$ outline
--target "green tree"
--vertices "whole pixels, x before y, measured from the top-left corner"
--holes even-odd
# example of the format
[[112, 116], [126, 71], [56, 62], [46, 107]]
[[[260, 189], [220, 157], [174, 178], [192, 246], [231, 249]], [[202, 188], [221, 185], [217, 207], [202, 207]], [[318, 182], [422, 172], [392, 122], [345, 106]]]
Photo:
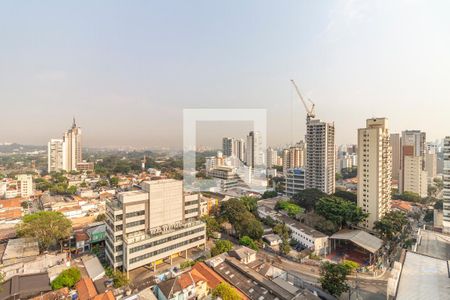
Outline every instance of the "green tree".
[[75, 186], [71, 186], [67, 188], [66, 193], [70, 195], [75, 195], [77, 191], [77, 187]]
[[373, 229], [379, 233], [384, 241], [391, 240], [395, 236], [401, 233], [404, 228], [408, 223], [408, 219], [404, 213], [396, 211], [391, 211], [383, 216], [382, 218], [374, 223]]
[[273, 227], [273, 232], [280, 236], [282, 242], [280, 245], [280, 249], [279, 249], [281, 253], [287, 255], [291, 251], [291, 247], [289, 243], [289, 236], [290, 230], [285, 224], [279, 223]]
[[258, 250], [258, 247], [254, 240], [247, 236], [242, 236], [239, 241], [240, 245], [246, 246], [256, 251]]
[[[256, 240], [260, 239], [263, 233], [263, 228], [261, 223], [255, 217], [247, 208], [244, 201], [234, 198], [227, 201], [222, 202], [220, 210], [220, 218], [227, 221], [232, 225], [236, 232], [239, 237], [245, 235], [247, 235], [253, 239]], [[247, 204], [248, 204], [252, 201], [249, 200]]]
[[117, 187], [119, 182], [119, 178], [114, 176], [115, 177], [112, 177], [109, 179], [110, 183], [111, 186], [116, 187]]
[[242, 201], [247, 210], [248, 211], [254, 214], [256, 213], [257, 207], [257, 199], [254, 197], [246, 196], [244, 196], [240, 198], [240, 201]]
[[227, 283], [226, 282], [222, 282], [214, 288], [212, 293], [213, 299], [221, 298], [223, 300], [240, 300], [241, 298], [238, 292], [231, 286]]
[[363, 212], [361, 208], [354, 203], [335, 196], [328, 196], [320, 198], [316, 205], [316, 213], [331, 221], [339, 227], [337, 228], [341, 228], [344, 226], [348, 226], [355, 225], [367, 218], [368, 214]]
[[293, 201], [309, 212], [310, 211], [314, 210], [317, 201], [321, 198], [328, 195], [316, 189], [305, 189], [296, 194], [292, 197]]
[[432, 210], [428, 210], [425, 214], [423, 219], [424, 221], [429, 223], [434, 221], [434, 211]]
[[402, 194], [400, 194], [394, 195], [394, 199], [397, 199], [406, 201], [410, 202], [421, 203], [422, 199], [419, 194], [412, 192], [406, 191]]
[[276, 196], [279, 194], [275, 191], [265, 191], [262, 196], [261, 199], [265, 199], [277, 197]]
[[202, 217], [201, 216], [201, 220], [206, 223], [206, 232], [208, 237], [213, 237], [215, 232], [220, 232], [221, 228], [220, 225], [216, 219], [216, 218], [206, 215]]
[[61, 212], [47, 211], [42, 211], [27, 215], [22, 218], [22, 222], [17, 225], [16, 230], [19, 237], [31, 237], [37, 239], [41, 250], [48, 250], [50, 246], [54, 245], [58, 242], [69, 237], [72, 231], [72, 224]]
[[357, 196], [355, 193], [347, 191], [340, 190], [336, 190], [336, 191], [333, 195], [337, 197], [339, 197], [345, 200], [355, 203], [357, 202]]
[[263, 234], [264, 234], [264, 229], [262, 223], [258, 220], [252, 215], [252, 217], [246, 218], [243, 219], [240, 223], [238, 234], [238, 236], [242, 236], [246, 235], [255, 240], [259, 240], [261, 239]]
[[341, 294], [349, 290], [349, 286], [346, 281], [347, 277], [350, 273], [349, 267], [342, 264], [336, 264], [328, 262], [324, 262], [321, 266], [320, 271], [321, 276], [319, 280], [323, 289], [327, 291], [331, 294], [339, 298]]
[[293, 217], [300, 213], [304, 211], [301, 207], [294, 203], [290, 201], [284, 200], [280, 200], [276, 203], [275, 208], [275, 209], [284, 211], [291, 217]]
[[63, 288], [63, 287], [72, 288], [81, 278], [81, 274], [79, 269], [75, 267], [70, 268], [63, 271], [51, 282], [51, 286], [53, 290], [57, 290]]
[[443, 208], [443, 200], [441, 199], [439, 200], [437, 200], [434, 205], [435, 210], [436, 209], [438, 209], [442, 210]]
[[233, 245], [230, 241], [226, 240], [217, 240], [216, 242], [215, 240], [215, 245], [211, 250], [211, 256], [216, 256], [225, 252], [226, 252], [230, 251], [233, 247]]
[[113, 269], [109, 267], [105, 269], [105, 273], [109, 278], [113, 279], [113, 284], [114, 288], [120, 288], [128, 285], [130, 282], [125, 273], [122, 272], [118, 270], [113, 270]]
[[351, 272], [359, 268], [361, 266], [358, 263], [351, 260], [344, 260], [341, 264], [349, 270], [349, 272]]

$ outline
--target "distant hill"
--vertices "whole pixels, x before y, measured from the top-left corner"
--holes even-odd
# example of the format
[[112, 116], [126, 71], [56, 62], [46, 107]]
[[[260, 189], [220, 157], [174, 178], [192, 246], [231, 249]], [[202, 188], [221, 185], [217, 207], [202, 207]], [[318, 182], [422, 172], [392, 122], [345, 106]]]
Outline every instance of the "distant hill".
[[46, 146], [27, 145], [23, 145], [15, 143], [10, 143], [12, 144], [0, 144], [0, 153], [22, 153], [46, 150]]

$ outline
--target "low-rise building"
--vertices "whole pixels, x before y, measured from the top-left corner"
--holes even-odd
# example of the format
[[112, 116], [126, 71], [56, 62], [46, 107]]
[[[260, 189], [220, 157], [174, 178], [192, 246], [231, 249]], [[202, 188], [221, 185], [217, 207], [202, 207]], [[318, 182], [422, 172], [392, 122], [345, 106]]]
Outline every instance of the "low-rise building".
[[260, 218], [265, 218], [269, 217], [274, 220], [285, 224], [291, 231], [291, 238], [301, 244], [302, 246], [311, 250], [317, 255], [323, 255], [327, 254], [328, 244], [328, 236], [315, 229], [308, 226], [282, 213], [275, 210], [275, 206], [278, 201], [285, 199], [282, 197], [276, 197], [274, 198], [259, 200], [258, 205], [257, 212]]
[[[142, 266], [150, 265], [154, 268], [166, 259], [171, 262], [174, 257], [181, 255], [186, 256], [189, 249], [204, 246], [206, 242], [206, 229], [205, 224], [196, 218], [198, 214], [185, 209], [182, 187], [182, 182], [170, 179], [142, 182], [142, 189], [127, 192], [119, 193], [117, 199], [107, 202], [107, 222], [106, 255], [113, 268], [121, 267], [126, 272]], [[188, 201], [198, 201], [193, 198], [188, 197]], [[198, 205], [191, 202], [191, 206]]]
[[235, 258], [244, 264], [248, 264], [255, 261], [257, 252], [254, 250], [244, 246], [241, 246], [234, 249], [229, 252], [229, 255]]
[[288, 169], [285, 173], [285, 194], [290, 197], [296, 194], [305, 189], [305, 170], [302, 168], [296, 168], [294, 169]]
[[180, 300], [197, 299], [201, 300], [206, 298], [209, 292], [207, 283], [207, 279], [203, 277], [200, 273], [196, 272], [188, 271], [174, 278], [169, 279], [158, 284], [156, 286], [154, 290], [156, 296], [158, 300]]

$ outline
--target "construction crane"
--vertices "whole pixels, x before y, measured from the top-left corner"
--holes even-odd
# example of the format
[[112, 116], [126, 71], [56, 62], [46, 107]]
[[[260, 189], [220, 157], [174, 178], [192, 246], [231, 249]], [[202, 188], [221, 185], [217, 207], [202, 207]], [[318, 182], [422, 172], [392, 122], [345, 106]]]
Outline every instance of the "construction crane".
[[297, 94], [301, 101], [304, 106], [307, 113], [307, 117], [306, 119], [308, 124], [310, 120], [310, 119], [315, 118], [315, 111], [314, 113], [315, 104], [309, 99], [307, 100], [311, 103], [311, 107], [309, 107], [307, 103], [304, 99], [298, 87], [293, 79], [291, 79], [291, 82], [293, 85]]

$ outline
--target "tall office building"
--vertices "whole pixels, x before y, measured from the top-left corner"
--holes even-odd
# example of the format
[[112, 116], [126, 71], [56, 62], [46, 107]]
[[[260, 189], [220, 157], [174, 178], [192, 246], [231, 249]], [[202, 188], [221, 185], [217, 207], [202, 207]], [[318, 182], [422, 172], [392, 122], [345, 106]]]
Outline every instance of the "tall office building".
[[120, 267], [127, 272], [142, 266], [148, 265], [154, 268], [165, 260], [171, 263], [173, 258], [179, 256], [188, 257], [188, 249], [204, 246], [206, 242], [206, 225], [198, 219], [200, 215], [200, 201], [198, 195], [183, 195], [182, 181], [170, 179], [142, 182], [142, 190], [137, 190], [119, 193], [116, 199], [107, 202], [106, 216], [107, 220], [106, 257], [114, 268]]
[[75, 119], [73, 119], [73, 123], [71, 128], [64, 133], [63, 139], [51, 139], [48, 145], [48, 172], [64, 170], [68, 172], [75, 170], [77, 170], [77, 165], [82, 162], [82, 151], [81, 134], [81, 130], [76, 124]]
[[447, 136], [444, 140], [444, 158], [443, 181], [444, 185], [443, 192], [443, 233], [450, 233], [450, 136]]
[[400, 165], [400, 134], [396, 133], [394, 133], [390, 135], [390, 140], [392, 151], [392, 178], [396, 180], [399, 180]]
[[305, 166], [306, 154], [306, 145], [302, 142], [300, 142], [295, 145], [283, 150], [283, 172], [286, 174], [289, 169], [298, 168], [304, 168]]
[[261, 136], [259, 132], [251, 131], [247, 137], [246, 150], [246, 165], [253, 168], [264, 165], [264, 151], [262, 147], [262, 140]]
[[65, 169], [64, 158], [65, 157], [64, 150], [64, 143], [63, 139], [51, 139], [48, 144], [48, 172], [57, 172]]
[[402, 132], [400, 144], [400, 161], [399, 184], [399, 193], [412, 192], [417, 194], [421, 197], [427, 197], [427, 174], [425, 164], [426, 142], [426, 134], [418, 130], [408, 130]]
[[388, 127], [388, 122], [386, 118], [375, 118], [366, 120], [366, 128], [358, 129], [358, 179], [357, 202], [358, 206], [365, 212], [369, 214], [368, 218], [360, 225], [369, 229], [372, 229], [374, 222], [378, 220], [388, 212], [390, 211], [391, 189], [392, 163], [392, 157], [389, 132]]
[[317, 119], [312, 119], [307, 123], [306, 146], [306, 188], [314, 188], [328, 194], [335, 193], [336, 152], [335, 149], [335, 128], [333, 123], [327, 123]]

